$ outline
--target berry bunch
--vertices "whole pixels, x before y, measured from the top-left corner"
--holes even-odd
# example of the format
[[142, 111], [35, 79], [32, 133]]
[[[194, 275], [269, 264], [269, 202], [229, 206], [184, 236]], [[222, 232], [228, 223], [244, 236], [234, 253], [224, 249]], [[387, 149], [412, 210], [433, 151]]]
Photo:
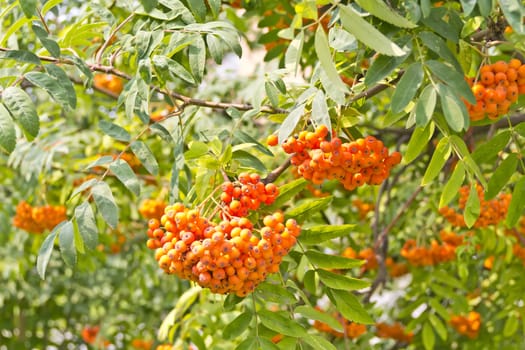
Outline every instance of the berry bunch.
[[[233, 293], [239, 296], [244, 296], [252, 292], [258, 284], [264, 280], [268, 274], [277, 272], [282, 259], [290, 250], [296, 242], [296, 238], [300, 233], [300, 229], [295, 220], [290, 219], [285, 222], [283, 214], [279, 212], [264, 217], [260, 230], [255, 229], [254, 224], [245, 216], [249, 210], [257, 210], [261, 203], [272, 204], [278, 191], [274, 184], [264, 185], [255, 174], [241, 174], [238, 183], [226, 182], [222, 185], [223, 192], [219, 195], [224, 203], [217, 207], [219, 216], [222, 221], [216, 223], [202, 216], [200, 210], [187, 208], [181, 202], [165, 207], [164, 215], [159, 219], [151, 219], [148, 224], [148, 248], [155, 250], [155, 257], [160, 267], [168, 274], [174, 274], [181, 278], [193, 281], [215, 293], [225, 294]], [[230, 204], [235, 203], [243, 204], [240, 208]], [[238, 196], [231, 191], [236, 189], [240, 191]]]
[[66, 208], [63, 206], [56, 206], [48, 205], [36, 207], [33, 207], [25, 201], [21, 201], [17, 206], [16, 210], [16, 214], [13, 220], [13, 225], [26, 231], [32, 233], [41, 234], [46, 230], [50, 230], [52, 229], [61, 222], [67, 219], [66, 212]]
[[454, 260], [456, 256], [455, 251], [457, 247], [446, 243], [440, 244], [433, 239], [430, 247], [417, 246], [415, 240], [411, 239], [406, 241], [400, 253], [402, 257], [406, 258], [412, 266], [430, 266]]
[[395, 278], [398, 277], [402, 276], [408, 273], [408, 267], [405, 263], [399, 262], [394, 261], [391, 257], [388, 257], [385, 263], [388, 270], [389, 275]]
[[151, 199], [145, 199], [141, 204], [139, 208], [139, 213], [144, 217], [148, 219], [156, 218], [160, 219], [163, 214], [165, 209], [167, 205], [165, 202], [157, 200]]
[[385, 323], [376, 323], [376, 336], [382, 338], [393, 339], [400, 342], [407, 343], [411, 343], [412, 339], [414, 335], [413, 332], [406, 332], [402, 324], [398, 322], [391, 325]]
[[455, 328], [458, 333], [465, 335], [471, 339], [477, 338], [480, 329], [481, 323], [481, 319], [480, 314], [474, 311], [470, 311], [467, 316], [455, 315], [451, 316], [450, 321], [449, 321], [453, 328]]
[[94, 78], [93, 85], [97, 88], [111, 92], [118, 95], [122, 92], [124, 86], [122, 79], [116, 76], [109, 74], [95, 74]]
[[343, 251], [342, 256], [352, 259], [360, 259], [365, 260], [365, 264], [361, 265], [362, 272], [369, 270], [375, 270], [378, 266], [378, 262], [374, 252], [372, 248], [365, 248], [357, 253], [350, 247], [348, 247]]
[[335, 330], [327, 324], [321, 321], [317, 320], [314, 321], [313, 327], [321, 332], [327, 333], [332, 335], [337, 338], [342, 338], [346, 336], [351, 339], [355, 339], [357, 338], [366, 332], [366, 326], [362, 324], [357, 323], [346, 320], [342, 315], [338, 313], [334, 313], [333, 316], [340, 322], [343, 327], [344, 332], [340, 332]]
[[135, 349], [150, 350], [153, 344], [153, 340], [135, 339], [133, 339], [131, 343], [131, 344]]
[[525, 66], [519, 59], [511, 59], [508, 63], [503, 61], [499, 61], [492, 64], [484, 65], [480, 68], [480, 76], [478, 81], [474, 81], [474, 78], [466, 78], [477, 101], [475, 106], [465, 101], [471, 120], [475, 121], [482, 120], [487, 116], [490, 120], [494, 120], [507, 113], [511, 104], [517, 101], [519, 95], [525, 93]]
[[81, 336], [84, 341], [88, 344], [93, 344], [95, 341], [99, 332], [100, 328], [99, 326], [86, 326], [82, 329], [81, 334]]
[[[495, 225], [502, 221], [506, 216], [512, 195], [510, 194], [501, 194], [491, 200], [485, 200], [483, 188], [477, 183], [476, 188], [479, 200], [480, 200], [480, 214], [473, 227], [477, 228], [486, 227], [490, 225]], [[439, 213], [454, 226], [460, 227], [464, 227], [466, 226], [463, 215], [457, 212], [452, 208], [445, 206], [439, 209]], [[470, 186], [462, 186], [459, 191], [459, 208], [464, 210], [470, 193]]]
[[363, 202], [362, 200], [358, 199], [354, 199], [353, 201], [352, 199], [352, 204], [358, 211], [359, 219], [363, 220], [369, 212], [374, 211], [375, 207], [374, 203]]
[[330, 140], [326, 139], [330, 130], [324, 125], [320, 125], [314, 132], [302, 131], [297, 137], [291, 136], [282, 144], [283, 149], [287, 154], [292, 154], [291, 163], [296, 166], [298, 173], [306, 179], [311, 181], [315, 184], [320, 184], [325, 180], [337, 179], [347, 190], [352, 190], [365, 184], [374, 185], [381, 184], [389, 175], [390, 169], [401, 161], [401, 156], [400, 152], [393, 152], [390, 156], [388, 150], [381, 141], [372, 136], [345, 143], [334, 134]]
[[247, 216], [250, 210], [254, 211], [258, 209], [262, 203], [268, 205], [274, 202], [279, 193], [277, 186], [272, 183], [264, 184], [261, 180], [259, 175], [255, 173], [250, 174], [246, 173], [240, 173], [237, 181], [233, 182], [228, 181], [223, 183], [220, 198], [225, 208], [225, 215], [241, 217]]

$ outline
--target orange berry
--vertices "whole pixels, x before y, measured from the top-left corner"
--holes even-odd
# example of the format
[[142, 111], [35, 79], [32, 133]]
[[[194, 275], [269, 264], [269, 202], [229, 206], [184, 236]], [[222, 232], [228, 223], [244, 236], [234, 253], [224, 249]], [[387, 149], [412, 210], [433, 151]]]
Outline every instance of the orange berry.
[[271, 135], [269, 135], [266, 141], [268, 146], [274, 146], [278, 145], [278, 139], [277, 135], [273, 134]]

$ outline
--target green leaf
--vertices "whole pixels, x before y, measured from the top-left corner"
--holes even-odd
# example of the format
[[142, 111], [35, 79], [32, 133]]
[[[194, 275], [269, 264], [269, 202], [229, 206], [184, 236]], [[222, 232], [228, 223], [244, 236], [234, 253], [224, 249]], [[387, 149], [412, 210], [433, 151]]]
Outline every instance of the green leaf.
[[[71, 83], [68, 77], [67, 81], [63, 80], [59, 82], [56, 78], [48, 74], [40, 72], [30, 72], [25, 74], [25, 78], [32, 83], [37, 86], [46, 90], [57, 103], [64, 107], [69, 107], [73, 109], [76, 107], [76, 95], [72, 96], [70, 91]], [[72, 92], [74, 93], [74, 89]]]
[[321, 336], [317, 335], [307, 334], [306, 336], [301, 338], [301, 340], [310, 345], [314, 349], [333, 350], [337, 350], [337, 348], [330, 342], [325, 338]]
[[254, 169], [258, 171], [263, 173], [267, 171], [265, 164], [260, 160], [260, 158], [250, 153], [243, 150], [237, 150], [232, 153], [232, 159], [239, 162], [244, 168]]
[[9, 154], [15, 149], [16, 145], [16, 133], [14, 123], [8, 111], [1, 102], [0, 104], [0, 150], [1, 150]]
[[318, 280], [318, 276], [315, 272], [314, 270], [308, 270], [304, 275], [303, 280], [304, 286], [306, 290], [312, 294], [316, 295], [317, 293]]
[[122, 183], [125, 187], [137, 196], [141, 195], [140, 194], [140, 184], [136, 175], [133, 171], [129, 164], [125, 161], [121, 159], [118, 159], [110, 164], [109, 168]]
[[119, 211], [112, 193], [110, 188], [105, 182], [99, 181], [91, 189], [91, 193], [94, 199], [100, 215], [101, 215], [109, 226], [114, 229], [117, 227], [119, 216]]
[[260, 348], [262, 350], [279, 350], [280, 348], [269, 339], [263, 337], [259, 337], [258, 339]]
[[243, 131], [239, 129], [237, 129], [233, 130], [234, 134], [233, 134], [235, 141], [242, 143], [246, 143], [251, 144], [259, 151], [269, 156], [274, 156], [274, 154], [265, 146], [258, 141], [250, 135]]
[[238, 345], [235, 349], [236, 350], [260, 350], [258, 346], [257, 339], [258, 338], [250, 336], [240, 343]]
[[431, 350], [434, 348], [435, 342], [435, 335], [432, 326], [429, 322], [424, 322], [422, 334], [423, 344], [426, 350]]
[[518, 329], [519, 325], [519, 321], [517, 317], [513, 313], [509, 315], [509, 316], [505, 322], [503, 330], [503, 336], [506, 338], [511, 337], [515, 334]]
[[48, 33], [39, 22], [33, 22], [32, 27], [33, 31], [47, 51], [54, 57], [59, 58], [61, 53], [60, 48], [56, 41], [48, 38]]
[[303, 228], [300, 236], [299, 237], [300, 242], [304, 244], [317, 244], [335, 238], [346, 236], [348, 236], [351, 231], [356, 226], [353, 224], [348, 224], [344, 225], [323, 225], [315, 226], [307, 228]]
[[140, 0], [140, 2], [146, 12], [150, 12], [157, 6], [158, 0]]
[[292, 134], [296, 126], [303, 116], [304, 112], [304, 104], [300, 104], [294, 108], [289, 114], [283, 122], [281, 126], [278, 131], [278, 139], [281, 144], [286, 141], [288, 137]]
[[8, 110], [23, 130], [28, 140], [33, 140], [38, 135], [40, 127], [39, 120], [36, 109], [29, 95], [23, 90], [17, 87], [7, 87], [2, 93], [3, 102]]
[[27, 18], [32, 18], [35, 14], [36, 12], [37, 0], [19, 0], [19, 4], [22, 9], [22, 10]]
[[446, 326], [439, 317], [434, 314], [435, 313], [430, 313], [429, 316], [429, 320], [432, 325], [434, 329], [443, 341], [446, 341], [447, 337], [447, 330]]
[[293, 320], [288, 317], [290, 313], [279, 311], [273, 312], [266, 310], [259, 310], [257, 314], [259, 318], [261, 323], [266, 327], [280, 334], [292, 337], [303, 337], [306, 335], [306, 331], [300, 324]]
[[331, 88], [346, 92], [348, 90], [346, 85], [342, 81], [338, 73], [331, 55], [331, 51], [328, 43], [328, 39], [324, 30], [322, 26], [318, 26], [315, 36], [315, 51], [320, 62], [321, 66], [325, 72], [331, 84], [330, 88]]
[[340, 17], [344, 28], [356, 37], [356, 38], [367, 46], [379, 53], [391, 56], [404, 56], [406, 53], [401, 48], [391, 41], [372, 25], [365, 20], [349, 6], [339, 5], [340, 13]]
[[195, 84], [195, 80], [191, 74], [186, 69], [186, 68], [176, 61], [165, 56], [156, 55], [152, 57], [152, 62], [156, 69], [160, 71], [168, 74], [174, 78], [179, 78], [193, 85]]
[[522, 1], [516, 0], [498, 0], [499, 6], [505, 17], [508, 22], [514, 31], [520, 34], [525, 34], [525, 26], [523, 22], [523, 19], [525, 15], [525, 9]]
[[427, 124], [431, 119], [435, 108], [436, 100], [436, 91], [433, 85], [428, 84], [423, 90], [417, 103], [415, 111], [416, 111], [416, 122], [418, 126], [423, 126]]
[[428, 300], [429, 305], [431, 306], [433, 310], [437, 312], [445, 321], [448, 321], [449, 317], [449, 313], [445, 307], [443, 306], [439, 300], [435, 298], [432, 298]]
[[204, 2], [204, 0], [188, 0], [188, 6], [191, 11], [193, 14], [196, 20], [200, 22], [204, 20], [206, 16], [206, 6]]
[[370, 87], [374, 85], [386, 77], [396, 68], [405, 61], [408, 56], [409, 55], [405, 55], [397, 57], [393, 57], [386, 55], [379, 55], [372, 63], [366, 73], [364, 81], [365, 85]]
[[469, 228], [473, 226], [480, 214], [480, 200], [476, 188], [476, 184], [472, 184], [470, 189], [469, 196], [466, 203], [464, 211], [464, 219], [467, 226]]
[[33, 53], [29, 51], [19, 50], [10, 50], [8, 51], [0, 51], [0, 59], [11, 59], [15, 60], [19, 62], [28, 63], [38, 65], [41, 63], [39, 57]]
[[257, 287], [256, 292], [258, 297], [269, 302], [274, 302], [282, 304], [290, 304], [296, 301], [295, 295], [281, 284], [276, 284], [268, 282], [263, 282]]
[[285, 213], [287, 217], [295, 218], [296, 220], [301, 221], [307, 216], [312, 215], [316, 212], [323, 210], [329, 205], [332, 200], [331, 196], [327, 197], [310, 199], [305, 200], [303, 203], [289, 210]]
[[492, 175], [488, 183], [486, 194], [486, 200], [491, 199], [495, 197], [509, 181], [513, 174], [515, 174], [519, 161], [518, 155], [515, 153], [510, 153], [498, 166]]
[[71, 267], [75, 266], [77, 258], [77, 254], [75, 246], [74, 237], [74, 229], [72, 221], [67, 221], [63, 226], [62, 224], [59, 234], [59, 245], [62, 257], [67, 265]]
[[278, 107], [279, 103], [279, 92], [278, 90], [273, 83], [269, 81], [265, 81], [265, 85], [264, 83], [266, 93], [271, 105], [274, 107]]
[[213, 34], [207, 34], [206, 37], [206, 41], [210, 54], [213, 59], [217, 64], [221, 64], [224, 53], [224, 44], [221, 39]]
[[250, 311], [246, 311], [240, 314], [225, 327], [222, 334], [225, 339], [232, 339], [242, 334], [249, 326], [252, 319], [253, 315]]
[[308, 183], [304, 178], [299, 178], [287, 183], [284, 185], [279, 187], [279, 194], [272, 205], [268, 206], [268, 210], [271, 211], [276, 210], [283, 207], [284, 204], [293, 198], [305, 188]]
[[357, 0], [356, 2], [366, 11], [386, 22], [387, 22], [401, 28], [414, 28], [418, 26], [407, 19], [396, 12], [391, 8], [384, 2], [380, 0]]
[[476, 0], [461, 0], [461, 6], [463, 10], [464, 15], [467, 16], [471, 13], [475, 6], [477, 2]]
[[94, 178], [84, 182], [74, 190], [70, 197], [71, 198], [75, 197], [77, 194], [82, 192], [94, 185], [99, 181], [95, 178]]
[[425, 62], [425, 63], [430, 69], [434, 75], [447, 85], [455, 94], [456, 99], [460, 101], [457, 95], [459, 95], [464, 98], [469, 102], [476, 105], [476, 99], [472, 92], [472, 91], [468, 84], [465, 80], [463, 75], [457, 71], [451, 66], [447, 64], [434, 60], [430, 60]]
[[466, 130], [469, 125], [469, 121], [468, 112], [464, 103], [459, 99], [457, 97], [452, 90], [445, 85], [438, 82], [438, 92], [440, 97], [441, 105], [447, 123], [454, 131], [459, 132], [464, 129]]
[[329, 289], [328, 294], [332, 296], [333, 301], [336, 306], [337, 310], [347, 319], [358, 323], [367, 324], [373, 324], [374, 322], [355, 295], [350, 292], [341, 290]]
[[514, 227], [519, 219], [523, 214], [525, 207], [525, 176], [521, 176], [515, 184], [508, 210], [506, 218], [506, 223], [507, 227]]
[[97, 247], [98, 241], [98, 229], [93, 211], [88, 201], [84, 201], [81, 205], [77, 206], [75, 209], [74, 215], [77, 223], [80, 234], [84, 243], [88, 249], [93, 250]]
[[120, 126], [105, 120], [100, 120], [99, 122], [99, 126], [102, 131], [107, 135], [117, 140], [125, 142], [129, 142], [131, 139], [131, 135], [125, 129]]
[[304, 40], [304, 32], [301, 30], [297, 35], [290, 43], [286, 51], [285, 56], [285, 67], [288, 69], [293, 69], [296, 75], [299, 67], [301, 58]]
[[153, 175], [158, 175], [159, 168], [158, 163], [155, 157], [147, 145], [143, 142], [138, 140], [131, 143], [130, 146], [132, 151], [137, 157], [148, 172]]
[[435, 149], [430, 162], [426, 170], [421, 183], [422, 186], [428, 185], [439, 173], [443, 167], [450, 156], [451, 148], [449, 142], [449, 137], [445, 137], [440, 140]]
[[67, 222], [63, 221], [62, 223], [58, 224], [46, 238], [43, 242], [39, 250], [37, 258], [37, 271], [41, 279], [45, 280], [45, 275], [46, 271], [53, 249], [55, 239], [62, 226]]
[[206, 61], [206, 48], [205, 43], [202, 37], [198, 36], [193, 43], [190, 44], [188, 48], [188, 58], [191, 71], [195, 79], [196, 83], [200, 83], [204, 74]]
[[475, 174], [478, 180], [485, 188], [487, 184], [483, 174], [478, 164], [474, 161], [464, 140], [460, 137], [456, 135], [450, 135], [450, 141], [458, 157], [463, 160], [465, 165], [468, 172]]
[[367, 281], [361, 280], [334, 273], [321, 269], [317, 270], [317, 272], [322, 282], [328, 287], [333, 289], [344, 290], [348, 291], [359, 290], [370, 286], [370, 283]]
[[449, 179], [443, 188], [440, 198], [439, 205], [440, 208], [449, 204], [452, 199], [457, 195], [460, 188], [463, 183], [465, 176], [465, 167], [462, 159], [456, 165], [454, 170], [451, 175]]
[[403, 157], [403, 162], [408, 164], [415, 160], [428, 145], [429, 140], [431, 139], [434, 132], [435, 127], [434, 123], [430, 123], [423, 127], [416, 127], [414, 130], [407, 146], [407, 149]]
[[315, 250], [309, 250], [305, 252], [305, 254], [310, 262], [315, 265], [319, 268], [326, 269], [348, 269], [356, 267], [363, 265], [364, 261], [359, 259], [352, 259], [341, 256], [327, 254], [321, 253]]
[[314, 97], [312, 104], [312, 108], [311, 119], [314, 123], [315, 126], [323, 125], [327, 126], [328, 130], [332, 130], [331, 122], [328, 110], [327, 102], [326, 101], [326, 97], [322, 90], [319, 90]]
[[202, 287], [192, 287], [183, 292], [182, 295], [178, 298], [174, 308], [167, 315], [162, 322], [157, 333], [157, 338], [161, 341], [165, 340], [168, 336], [169, 331], [171, 327], [183, 317], [185, 313], [193, 304], [197, 299], [202, 292]]
[[477, 163], [483, 163], [481, 162], [489, 163], [493, 163], [493, 159], [498, 155], [498, 153], [504, 149], [510, 140], [511, 136], [510, 130], [504, 130], [496, 135], [488, 141], [480, 145], [473, 151], [472, 156], [473, 160]]
[[415, 62], [410, 65], [405, 72], [398, 83], [394, 92], [392, 96], [391, 108], [393, 113], [398, 113], [402, 111], [414, 97], [421, 84], [423, 80], [424, 73], [420, 62]]
[[462, 69], [461, 66], [454, 55], [450, 50], [446, 44], [444, 40], [437, 35], [432, 32], [428, 31], [424, 31], [418, 34], [426, 48], [427, 47], [431, 50], [435, 52], [439, 57], [443, 58], [446, 62], [451, 63], [458, 72], [462, 73]]
[[445, 7], [434, 7], [430, 9], [430, 13], [428, 16], [424, 16], [421, 20], [425, 25], [429, 27], [435, 32], [445, 38], [457, 44], [459, 40], [460, 32], [463, 25], [463, 22], [456, 11], [450, 11]]
[[343, 328], [340, 322], [328, 313], [320, 311], [308, 305], [302, 305], [295, 308], [293, 312], [297, 313], [310, 320], [315, 320], [320, 321], [329, 325], [333, 329], [340, 332], [343, 332]]

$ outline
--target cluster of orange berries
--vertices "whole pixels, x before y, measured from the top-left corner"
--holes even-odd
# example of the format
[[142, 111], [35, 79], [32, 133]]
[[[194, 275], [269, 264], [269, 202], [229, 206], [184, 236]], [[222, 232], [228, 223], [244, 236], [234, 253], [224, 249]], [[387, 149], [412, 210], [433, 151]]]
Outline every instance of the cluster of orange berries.
[[258, 174], [254, 173], [250, 174], [246, 173], [240, 173], [237, 181], [233, 182], [228, 181], [223, 183], [220, 198], [225, 209], [224, 214], [231, 217], [232, 216], [243, 217], [248, 215], [249, 211], [253, 211], [258, 209], [262, 203], [268, 205], [274, 202], [279, 193], [278, 187], [272, 183], [264, 184]]
[[[372, 248], [366, 248], [362, 250], [357, 253], [350, 247], [346, 247], [341, 256], [352, 259], [361, 259], [365, 260], [365, 264], [361, 268], [362, 273], [371, 270], [377, 269], [378, 263], [376, 256]], [[389, 257], [384, 261], [387, 268], [390, 276], [395, 277], [399, 277], [408, 273], [408, 267], [405, 263], [399, 262], [395, 262], [393, 258]]]
[[[502, 221], [506, 216], [512, 195], [510, 194], [500, 194], [495, 198], [491, 200], [485, 200], [483, 188], [477, 183], [476, 188], [480, 204], [480, 214], [473, 227], [477, 228], [486, 227], [490, 225], [495, 225]], [[439, 209], [439, 213], [454, 226], [460, 227], [464, 227], [466, 226], [463, 215], [457, 212], [452, 208], [445, 206]], [[459, 191], [459, 208], [464, 211], [470, 192], [470, 186], [462, 186]]]
[[[198, 209], [187, 208], [181, 202], [165, 207], [164, 215], [159, 219], [151, 219], [148, 224], [148, 248], [155, 250], [155, 257], [160, 267], [168, 274], [174, 274], [181, 278], [193, 281], [215, 293], [225, 294], [232, 293], [242, 297], [250, 293], [271, 273], [277, 272], [283, 258], [296, 242], [296, 238], [300, 233], [300, 228], [294, 219], [284, 220], [284, 215], [280, 212], [265, 216], [262, 222], [264, 226], [259, 230], [255, 229], [253, 224], [247, 217], [237, 216], [238, 208], [231, 208], [232, 199], [229, 206], [223, 205], [218, 206], [221, 221], [217, 224], [203, 217]], [[256, 192], [266, 197], [264, 203], [270, 204], [277, 189], [266, 192], [267, 184], [264, 188], [264, 192]], [[243, 185], [251, 183], [256, 188], [255, 176], [241, 176], [239, 182]], [[222, 187], [225, 191], [220, 196], [224, 200], [223, 194], [231, 188], [239, 188], [227, 181]], [[241, 196], [251, 197], [246, 193]]]
[[395, 278], [398, 277], [402, 276], [408, 273], [409, 272], [407, 264], [406, 264], [402, 262], [398, 262], [394, 261], [395, 260], [390, 257], [389, 256], [386, 260], [386, 264], [389, 275]]
[[481, 323], [481, 319], [480, 314], [474, 311], [470, 311], [467, 316], [457, 315], [453, 315], [450, 319], [450, 323], [455, 330], [459, 333], [468, 337], [471, 339], [475, 339], [478, 335], [480, 329]]
[[400, 342], [405, 343], [411, 343], [414, 335], [413, 332], [406, 332], [402, 324], [398, 322], [391, 325], [384, 323], [375, 323], [376, 329], [376, 335], [381, 338], [386, 338], [393, 339]]
[[359, 199], [355, 199], [351, 201], [353, 205], [358, 211], [359, 219], [364, 219], [367, 215], [367, 214], [375, 209], [375, 207], [374, 203], [363, 202], [363, 201]]
[[400, 252], [401, 256], [408, 260], [412, 266], [431, 266], [454, 260], [456, 256], [457, 241], [463, 243], [462, 238], [452, 237], [456, 234], [442, 231], [441, 235], [443, 243], [439, 244], [436, 240], [432, 240], [430, 247], [417, 246], [416, 241], [412, 239], [407, 240]]
[[141, 204], [139, 208], [139, 213], [144, 217], [148, 219], [156, 218], [159, 219], [161, 218], [167, 205], [164, 201], [161, 201], [153, 199], [145, 199]]
[[16, 210], [16, 214], [13, 220], [13, 225], [30, 233], [34, 233], [38, 234], [42, 233], [46, 230], [51, 230], [62, 221], [67, 220], [66, 211], [66, 207], [62, 206], [51, 206], [53, 205], [37, 206], [34, 207], [22, 200], [17, 206]]
[[98, 348], [105, 348], [110, 347], [111, 343], [110, 341], [106, 339], [98, 338], [99, 330], [100, 332], [100, 327], [98, 326], [84, 326], [81, 332], [81, 336], [82, 338], [85, 343], [94, 345]]
[[118, 95], [122, 92], [124, 85], [122, 79], [116, 76], [109, 74], [95, 74], [94, 78], [93, 85], [97, 88], [111, 92]]
[[150, 350], [153, 344], [153, 340], [135, 339], [133, 339], [131, 343], [131, 344], [135, 349]]
[[489, 119], [494, 120], [507, 113], [511, 104], [517, 101], [519, 95], [525, 93], [525, 66], [519, 59], [512, 59], [508, 62], [500, 61], [490, 64], [481, 66], [480, 71], [480, 76], [478, 81], [474, 81], [474, 78], [466, 78], [477, 101], [474, 106], [466, 101], [465, 101], [471, 120], [475, 121], [482, 120], [487, 116]]
[[[327, 333], [337, 338], [341, 338], [346, 337], [351, 339], [355, 339], [362, 335], [362, 334], [366, 333], [366, 326], [362, 324], [357, 323], [346, 320], [342, 315], [336, 312], [332, 315], [341, 323], [344, 332], [340, 332], [335, 330], [327, 324], [321, 321], [315, 320], [313, 326], [316, 329], [321, 332]], [[317, 306], [316, 309], [320, 310]]]
[[[297, 137], [291, 136], [281, 146], [287, 154], [292, 154], [291, 163], [296, 166], [298, 173], [306, 179], [311, 181], [315, 184], [322, 184], [326, 179], [331, 180], [336, 179], [348, 190], [353, 190], [365, 184], [374, 185], [381, 184], [389, 175], [391, 168], [401, 162], [401, 153], [393, 152], [390, 156], [388, 150], [381, 141], [372, 136], [345, 143], [333, 133], [331, 140], [326, 139], [330, 130], [324, 125], [320, 125], [314, 132], [302, 131]], [[269, 146], [277, 143], [276, 136], [272, 134], [268, 141]]]

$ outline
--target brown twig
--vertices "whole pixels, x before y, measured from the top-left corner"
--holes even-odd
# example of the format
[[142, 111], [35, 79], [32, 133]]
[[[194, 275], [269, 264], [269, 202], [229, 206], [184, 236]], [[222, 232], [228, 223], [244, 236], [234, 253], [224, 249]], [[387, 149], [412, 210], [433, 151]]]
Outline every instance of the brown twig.
[[270, 172], [266, 178], [262, 179], [262, 182], [266, 184], [274, 182], [291, 164], [291, 158], [288, 158], [285, 162], [271, 172]]
[[105, 40], [101, 47], [98, 50], [96, 54], [95, 61], [97, 64], [101, 64], [102, 56], [105, 50], [110, 43], [112, 39], [119, 30], [134, 17], [134, 13], [131, 13], [128, 17], [121, 22], [109, 35], [107, 40]]
[[400, 70], [395, 78], [390, 81], [391, 82], [385, 83], [381, 83], [374, 86], [352, 97], [349, 102], [351, 103], [357, 101], [362, 98], [369, 98], [385, 90], [398, 82], [401, 78], [405, 71], [401, 70]]

